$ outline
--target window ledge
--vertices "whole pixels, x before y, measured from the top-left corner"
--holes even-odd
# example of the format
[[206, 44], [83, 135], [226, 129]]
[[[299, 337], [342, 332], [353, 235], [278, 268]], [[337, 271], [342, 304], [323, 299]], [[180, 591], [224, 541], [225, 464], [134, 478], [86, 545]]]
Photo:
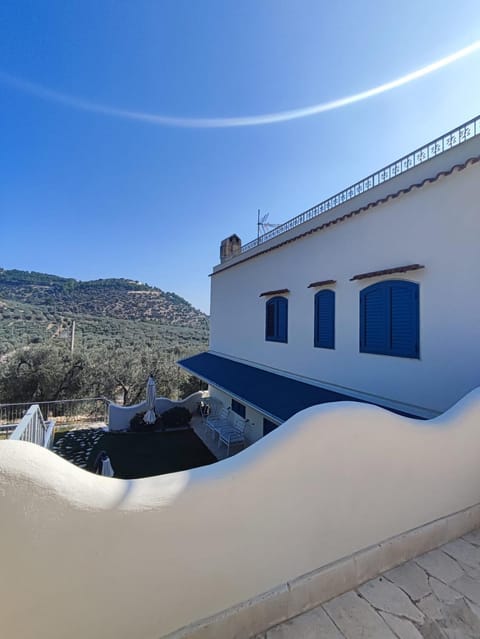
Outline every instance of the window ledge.
[[416, 264], [412, 264], [408, 265], [395, 267], [388, 269], [354, 275], [349, 281], [354, 281], [386, 275], [398, 273], [405, 273], [405, 272], [417, 270], [425, 268], [424, 265]]

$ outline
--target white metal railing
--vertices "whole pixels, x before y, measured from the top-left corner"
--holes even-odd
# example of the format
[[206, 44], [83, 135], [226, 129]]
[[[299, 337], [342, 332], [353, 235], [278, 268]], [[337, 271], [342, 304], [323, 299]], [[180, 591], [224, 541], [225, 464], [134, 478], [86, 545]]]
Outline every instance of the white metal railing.
[[84, 398], [22, 403], [0, 404], [0, 435], [2, 430], [8, 430], [9, 425], [16, 424], [21, 420], [28, 410], [34, 403], [39, 406], [45, 419], [54, 418], [58, 424], [62, 423], [67, 425], [76, 423], [87, 422], [92, 423], [101, 422], [106, 423], [108, 415], [108, 408], [110, 401], [104, 397], [95, 397], [93, 398]]
[[16, 428], [16, 424], [8, 424], [4, 425], [0, 425], [0, 440], [3, 439], [8, 439], [11, 434], [15, 429]]
[[[282, 224], [246, 244], [241, 247], [242, 254], [258, 246], [279, 235], [284, 233], [313, 218], [336, 207], [353, 198], [388, 181], [405, 172], [455, 147], [480, 134], [480, 116], [477, 117], [454, 129], [360, 181]], [[237, 257], [237, 253], [226, 259]]]
[[13, 440], [21, 440], [37, 444], [44, 447], [48, 447], [51, 441], [54, 428], [54, 421], [44, 421], [39, 405], [32, 405], [8, 439]]

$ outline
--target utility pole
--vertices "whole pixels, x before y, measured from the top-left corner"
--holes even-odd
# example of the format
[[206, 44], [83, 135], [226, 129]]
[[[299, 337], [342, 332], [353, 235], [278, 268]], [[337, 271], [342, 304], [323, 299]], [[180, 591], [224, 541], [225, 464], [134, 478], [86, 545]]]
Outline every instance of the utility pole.
[[73, 355], [74, 350], [75, 336], [75, 320], [72, 321], [71, 336], [71, 352]]

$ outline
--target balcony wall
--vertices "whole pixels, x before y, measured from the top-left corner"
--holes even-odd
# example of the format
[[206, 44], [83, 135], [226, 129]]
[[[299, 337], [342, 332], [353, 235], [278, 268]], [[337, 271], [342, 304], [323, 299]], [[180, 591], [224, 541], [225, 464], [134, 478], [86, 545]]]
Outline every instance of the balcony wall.
[[[2, 606], [2, 633], [12, 639], [82, 639], [86, 637], [149, 639], [159, 637], [252, 598], [367, 547], [472, 506], [479, 501], [480, 471], [480, 389], [475, 390], [442, 416], [426, 422], [413, 421], [370, 405], [346, 402], [312, 407], [294, 416], [275, 431], [236, 456], [204, 468], [159, 477], [128, 481], [99, 477], [71, 465], [49, 451], [25, 442], [0, 441], [0, 516], [3, 546], [0, 591]], [[291, 590], [283, 589], [284, 603]]]
[[[115, 431], [124, 430], [129, 428], [130, 420], [138, 413], [147, 411], [147, 401], [141, 403], [129, 406], [124, 406], [116, 404], [109, 404], [108, 413], [108, 423], [110, 431]], [[198, 391], [181, 400], [176, 401], [163, 397], [157, 397], [155, 403], [155, 410], [158, 416], [168, 410], [175, 407], [184, 407], [193, 413], [197, 410], [202, 398], [206, 393], [203, 391]]]

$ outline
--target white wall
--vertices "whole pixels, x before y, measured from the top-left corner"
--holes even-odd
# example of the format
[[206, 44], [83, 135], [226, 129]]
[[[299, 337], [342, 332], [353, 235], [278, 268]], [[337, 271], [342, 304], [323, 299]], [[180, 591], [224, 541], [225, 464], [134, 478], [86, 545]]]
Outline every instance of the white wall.
[[[147, 402], [144, 401], [138, 404], [130, 406], [124, 406], [113, 403], [109, 404], [108, 417], [108, 427], [110, 431], [116, 431], [128, 429], [130, 424], [130, 420], [138, 413], [147, 411]], [[155, 401], [155, 411], [157, 415], [161, 415], [165, 411], [178, 406], [186, 408], [192, 413], [196, 411], [204, 394], [204, 391], [198, 391], [181, 400], [172, 400], [162, 397], [157, 397]]]
[[[428, 415], [443, 411], [480, 383], [480, 297], [478, 293], [480, 218], [478, 211], [480, 196], [480, 163], [396, 198], [329, 228], [213, 275], [211, 297], [211, 351], [323, 383], [336, 385], [347, 392], [354, 390], [381, 400], [403, 402], [405, 410], [423, 409]], [[363, 353], [359, 353], [359, 290], [384, 278], [374, 278], [353, 282], [349, 281], [353, 275], [413, 263], [424, 264], [426, 269], [391, 277], [418, 282], [420, 286], [420, 360]], [[313, 348], [313, 298], [317, 289], [307, 289], [309, 282], [336, 279], [336, 350]], [[288, 288], [289, 309], [288, 344], [265, 341], [265, 297], [259, 298], [260, 292]]]
[[[263, 436], [263, 419], [264, 415], [242, 402], [241, 398], [236, 399], [245, 405], [246, 411], [245, 417], [250, 421], [245, 432], [245, 437], [249, 443], [253, 443]], [[231, 405], [232, 396], [219, 389], [212, 385], [209, 385], [209, 394], [213, 397], [219, 399], [226, 408], [230, 407]]]
[[0, 515], [3, 553], [0, 577], [1, 635], [13, 639], [82, 639], [86, 637], [151, 639], [230, 607], [363, 548], [471, 506], [479, 502], [480, 392], [478, 388], [450, 411], [428, 423], [407, 419], [375, 407], [348, 402], [313, 407], [294, 416], [271, 434], [230, 459], [187, 472], [130, 481], [100, 477], [73, 466], [48, 450], [24, 442], [0, 441]]

